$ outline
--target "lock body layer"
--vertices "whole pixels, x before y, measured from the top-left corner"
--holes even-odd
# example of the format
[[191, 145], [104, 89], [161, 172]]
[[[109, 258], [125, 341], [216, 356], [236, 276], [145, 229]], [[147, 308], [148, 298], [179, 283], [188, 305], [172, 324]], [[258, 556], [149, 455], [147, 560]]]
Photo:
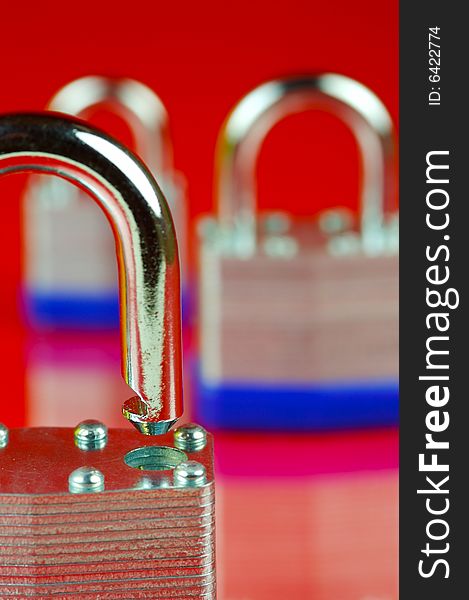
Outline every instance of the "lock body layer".
[[[330, 240], [311, 222], [292, 222], [284, 233], [271, 235], [259, 230], [259, 242], [255, 252], [245, 258], [225, 252], [209, 239], [202, 239], [200, 302], [201, 351], [199, 363], [194, 366], [199, 411], [198, 419], [211, 427], [315, 429], [393, 424], [398, 418], [398, 254], [395, 248], [372, 256], [352, 246], [359, 238], [350, 232], [341, 240]], [[347, 242], [352, 247], [348, 250], [341, 249]]]
[[[159, 598], [215, 598], [214, 499], [212, 440], [208, 435], [204, 447], [196, 451], [183, 451], [176, 448], [172, 433], [159, 437], [158, 443], [131, 430], [110, 430], [107, 444], [102, 449], [84, 450], [75, 445], [73, 430], [62, 428], [31, 428], [10, 431], [8, 444], [0, 453], [0, 597], [102, 599]], [[182, 461], [197, 461], [204, 476], [190, 481], [176, 476], [177, 466]], [[89, 482], [74, 478], [73, 474], [84, 467], [91, 467], [102, 477]]]

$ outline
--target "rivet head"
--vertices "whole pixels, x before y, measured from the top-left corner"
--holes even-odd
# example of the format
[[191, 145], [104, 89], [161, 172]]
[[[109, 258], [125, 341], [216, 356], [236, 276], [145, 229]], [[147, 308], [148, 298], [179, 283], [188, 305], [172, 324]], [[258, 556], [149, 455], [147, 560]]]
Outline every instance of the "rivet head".
[[108, 439], [108, 429], [106, 425], [98, 421], [92, 420], [86, 420], [80, 423], [79, 423], [74, 432], [75, 445], [82, 450], [92, 450], [101, 449], [106, 446]]
[[193, 423], [188, 423], [176, 429], [174, 433], [174, 445], [179, 449], [191, 452], [202, 450], [206, 446], [207, 440], [207, 431], [202, 427]]
[[4, 424], [0, 423], [0, 449], [4, 448], [8, 445], [9, 437], [9, 430]]
[[188, 461], [179, 464], [174, 470], [174, 479], [175, 485], [178, 485], [188, 487], [197, 487], [206, 483], [206, 470], [203, 465], [195, 461]]
[[104, 490], [104, 475], [98, 470], [93, 467], [81, 467], [73, 471], [69, 476], [69, 491], [72, 493], [90, 493], [99, 492]]

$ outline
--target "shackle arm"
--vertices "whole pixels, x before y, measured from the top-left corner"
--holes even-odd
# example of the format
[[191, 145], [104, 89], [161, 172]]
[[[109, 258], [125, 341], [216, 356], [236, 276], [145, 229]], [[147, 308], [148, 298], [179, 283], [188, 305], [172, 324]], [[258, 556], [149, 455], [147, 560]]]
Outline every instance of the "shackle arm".
[[179, 270], [177, 243], [171, 215], [163, 194], [146, 167], [139, 160], [113, 139], [80, 121], [51, 113], [36, 114], [13, 114], [0, 117], [0, 175], [23, 171], [50, 173], [66, 179], [87, 191], [104, 211], [112, 227], [116, 241], [118, 265], [121, 320], [122, 366], [124, 379], [138, 395], [125, 403], [123, 409], [124, 414], [143, 434], [164, 434], [181, 415], [183, 410], [182, 389]]
[[87, 111], [100, 105], [108, 105], [128, 123], [135, 140], [137, 153], [145, 162], [152, 173], [159, 173], [160, 177], [168, 175], [172, 169], [172, 149], [168, 113], [162, 102], [152, 89], [137, 81], [129, 78], [116, 78], [97, 76], [87, 76], [73, 81], [61, 88], [50, 101], [47, 107], [48, 110], [83, 118]]
[[337, 115], [352, 129], [359, 145], [363, 166], [363, 177], [361, 205], [361, 232], [365, 242], [372, 246], [381, 233], [387, 180], [386, 173], [394, 156], [394, 131], [389, 113], [378, 97], [365, 86], [350, 78], [335, 74], [322, 74], [300, 77], [294, 77], [270, 81], [254, 89], [237, 104], [224, 123], [218, 139], [215, 181], [218, 200], [218, 217], [221, 229], [238, 234], [243, 246], [254, 250], [256, 242], [256, 166], [262, 144], [267, 134], [274, 125], [288, 115], [311, 109], [322, 109]]

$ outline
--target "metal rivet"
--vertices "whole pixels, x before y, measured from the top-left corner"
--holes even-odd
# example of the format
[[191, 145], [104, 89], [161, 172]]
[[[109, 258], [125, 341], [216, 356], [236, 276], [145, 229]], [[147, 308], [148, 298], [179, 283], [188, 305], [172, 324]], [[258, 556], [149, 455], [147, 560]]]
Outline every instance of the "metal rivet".
[[346, 232], [352, 228], [354, 219], [352, 213], [347, 209], [330, 209], [332, 210], [327, 210], [322, 213], [319, 218], [319, 229], [326, 234], [332, 235]]
[[291, 220], [290, 216], [286, 213], [278, 211], [280, 212], [276, 212], [270, 213], [264, 217], [262, 225], [264, 230], [266, 234], [275, 235], [281, 235], [285, 234], [290, 230], [291, 224]]
[[69, 491], [72, 493], [90, 493], [99, 492], [104, 490], [104, 475], [98, 470], [92, 467], [81, 467], [72, 472], [69, 477]]
[[108, 429], [106, 425], [98, 421], [92, 420], [85, 420], [76, 427], [74, 433], [75, 445], [82, 450], [92, 450], [101, 449], [106, 446], [108, 439]]
[[206, 480], [206, 470], [203, 465], [195, 461], [188, 461], [178, 465], [174, 470], [174, 484], [189, 487], [196, 487], [205, 484]]
[[4, 448], [8, 445], [9, 437], [9, 430], [4, 424], [0, 423], [0, 449]]
[[192, 423], [188, 423], [176, 429], [174, 433], [174, 443], [176, 447], [182, 450], [193, 452], [201, 450], [206, 446], [207, 440], [207, 431], [202, 427]]

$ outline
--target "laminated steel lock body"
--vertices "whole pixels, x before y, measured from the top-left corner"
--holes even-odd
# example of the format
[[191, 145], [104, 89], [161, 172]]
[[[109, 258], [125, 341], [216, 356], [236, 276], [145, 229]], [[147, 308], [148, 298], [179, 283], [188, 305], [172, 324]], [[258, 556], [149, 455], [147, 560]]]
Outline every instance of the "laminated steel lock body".
[[[28, 318], [33, 325], [57, 328], [118, 328], [119, 322], [116, 262], [112, 235], [97, 206], [89, 202], [77, 188], [56, 178], [34, 176], [28, 186], [24, 209], [25, 247], [25, 307]], [[64, 87], [53, 97], [48, 106], [49, 110], [84, 118], [97, 108], [101, 107], [111, 114], [116, 114], [128, 125], [134, 139], [137, 152], [153, 174], [158, 173], [158, 179], [168, 200], [178, 235], [181, 263], [185, 264], [186, 221], [184, 192], [181, 179], [174, 171], [167, 111], [158, 96], [146, 86], [131, 79], [90, 76], [75, 80]]]
[[192, 434], [185, 426], [158, 438], [143, 437], [131, 429], [110, 429], [94, 450], [87, 435], [80, 441], [80, 431], [88, 433], [97, 423], [81, 423], [76, 430], [61, 428], [32, 428], [11, 430], [7, 446], [0, 447], [0, 598], [46, 598], [88, 600], [202, 598], [212, 600], [216, 598], [215, 575], [214, 483], [211, 436], [204, 434], [203, 443], [195, 446], [186, 443]]
[[31, 428], [11, 430], [0, 424], [0, 597], [101, 599], [160, 598], [215, 598], [213, 459], [211, 437], [199, 426], [187, 424], [170, 433], [168, 429], [182, 414], [181, 349], [178, 249], [171, 216], [162, 192], [145, 166], [117, 142], [80, 121], [51, 114], [21, 114], [0, 117], [0, 175], [23, 171], [52, 173], [70, 181], [87, 191], [105, 212], [115, 235], [118, 259], [122, 321], [122, 353], [124, 378], [138, 395], [124, 404], [123, 413], [140, 432], [159, 436], [142, 436], [134, 430], [108, 430], [103, 423], [84, 421], [74, 430], [62, 428]]
[[[218, 197], [218, 219], [207, 219], [201, 225], [200, 286], [200, 363], [196, 368], [199, 392], [199, 417], [212, 426], [293, 428], [330, 427], [394, 422], [397, 418], [398, 213], [390, 201], [395, 150], [392, 120], [382, 102], [368, 88], [353, 80], [333, 73], [267, 82], [242, 99], [228, 117], [220, 134], [217, 158], [216, 186]], [[267, 132], [286, 115], [311, 110], [327, 110], [347, 124], [357, 140], [363, 168], [359, 223], [345, 226], [340, 212], [321, 215], [318, 223], [301, 223], [288, 216], [256, 218], [256, 160]]]

